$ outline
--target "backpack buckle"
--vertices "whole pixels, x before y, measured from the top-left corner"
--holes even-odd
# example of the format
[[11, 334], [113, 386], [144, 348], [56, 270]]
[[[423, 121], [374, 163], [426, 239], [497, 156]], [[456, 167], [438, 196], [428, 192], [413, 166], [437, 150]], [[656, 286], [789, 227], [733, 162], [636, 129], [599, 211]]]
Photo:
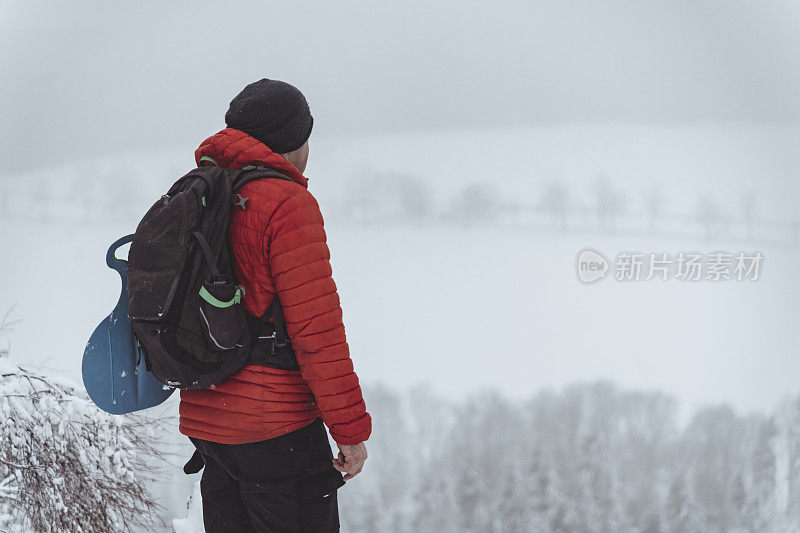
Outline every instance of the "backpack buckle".
[[270, 354], [275, 355], [278, 349], [286, 346], [292, 344], [287, 341], [282, 341], [278, 340], [276, 331], [273, 331], [270, 335], [266, 336], [258, 336], [258, 339], [264, 339], [271, 340], [270, 347]]
[[234, 202], [233, 200], [234, 207], [241, 207], [244, 211], [246, 208], [246, 202], [251, 198], [247, 197], [244, 197], [237, 193], [237, 194], [234, 195]]

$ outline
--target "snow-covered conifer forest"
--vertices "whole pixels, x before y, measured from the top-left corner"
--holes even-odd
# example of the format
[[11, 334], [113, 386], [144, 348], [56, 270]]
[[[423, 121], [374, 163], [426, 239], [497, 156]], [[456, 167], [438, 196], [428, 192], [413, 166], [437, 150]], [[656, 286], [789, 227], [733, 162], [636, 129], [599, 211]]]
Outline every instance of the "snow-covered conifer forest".
[[744, 416], [725, 405], [711, 406], [698, 410], [682, 424], [677, 417], [677, 399], [667, 394], [625, 390], [606, 382], [576, 384], [559, 391], [542, 391], [524, 399], [512, 400], [496, 392], [477, 393], [452, 403], [424, 387], [402, 394], [385, 387], [368, 388], [367, 397], [376, 420], [370, 476], [343, 489], [342, 513], [346, 530], [353, 532], [605, 532], [780, 532], [800, 530], [800, 396], [789, 398], [770, 413]]
[[[769, 414], [742, 416], [726, 405], [702, 408], [684, 423], [678, 423], [676, 398], [666, 394], [629, 391], [601, 381], [569, 386], [560, 391], [542, 391], [522, 400], [512, 400], [497, 392], [474, 393], [457, 402], [443, 398], [424, 385], [402, 393], [382, 385], [364, 389], [375, 423], [369, 470], [340, 491], [343, 532], [597, 532], [620, 531], [661, 532], [782, 532], [800, 529], [800, 396], [786, 399]], [[9, 532], [84, 531], [88, 532], [173, 530], [177, 533], [202, 532], [198, 490], [187, 492], [187, 506], [174, 521], [156, 499], [156, 493], [173, 483], [168, 476], [180, 475], [158, 448], [158, 422], [102, 414], [71, 384], [24, 370], [3, 358], [0, 405], [4, 419], [0, 460], [0, 527]]]

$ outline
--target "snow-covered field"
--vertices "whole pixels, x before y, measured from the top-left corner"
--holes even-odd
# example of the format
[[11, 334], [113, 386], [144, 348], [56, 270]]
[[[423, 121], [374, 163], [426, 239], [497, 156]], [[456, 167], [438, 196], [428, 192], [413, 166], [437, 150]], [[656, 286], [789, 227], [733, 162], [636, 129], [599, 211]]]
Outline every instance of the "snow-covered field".
[[[541, 387], [557, 387], [574, 381], [607, 378], [626, 386], [669, 391], [691, 403], [727, 401], [741, 409], [768, 409], [782, 396], [795, 390], [799, 369], [795, 303], [800, 296], [797, 278], [800, 250], [758, 247], [765, 258], [760, 280], [753, 282], [605, 281], [584, 287], [574, 275], [577, 250], [589, 245], [612, 256], [622, 250], [634, 250], [676, 253], [683, 250], [710, 251], [704, 242], [681, 242], [536, 232], [519, 229], [467, 229], [427, 226], [380, 228], [329, 227], [335, 279], [339, 285], [352, 352], [361, 380], [404, 388], [425, 381], [452, 397], [482, 388], [501, 387], [509, 394], [521, 396]], [[104, 265], [105, 246], [130, 229], [121, 225], [88, 226], [74, 223], [51, 225], [5, 222], [0, 234], [10, 261], [3, 263], [2, 293], [5, 306], [18, 302], [14, 315], [22, 320], [11, 338], [14, 358], [51, 367], [80, 382], [80, 359], [88, 335], [115, 303], [119, 289], [118, 275]], [[723, 249], [753, 251], [735, 242]]]
[[[699, 233], [602, 231], [576, 227], [560, 230], [501, 221], [462, 225], [430, 219], [407, 223], [361, 224], [333, 216], [327, 226], [335, 279], [339, 286], [351, 350], [360, 379], [367, 384], [383, 383], [401, 391], [423, 382], [447, 398], [458, 399], [479, 390], [495, 389], [520, 399], [537, 390], [603, 378], [626, 388], [667, 391], [682, 401], [685, 411], [707, 403], [727, 402], [741, 412], [772, 410], [781, 398], [798, 392], [800, 330], [796, 327], [800, 285], [800, 247], [783, 237], [775, 239], [768, 226], [757, 226], [750, 240], [736, 235], [705, 240]], [[728, 214], [735, 216], [740, 196], [755, 191], [762, 220], [792, 220], [798, 199], [797, 129], [703, 126], [692, 128], [569, 126], [512, 131], [461, 132], [360, 140], [312, 141], [311, 188], [323, 205], [342, 205], [350, 177], [401, 173], [422, 178], [430, 186], [435, 204], [444, 206], [457, 190], [473, 182], [490, 183], [505, 198], [535, 200], [545, 184], [557, 177], [584, 203], [591, 203], [591, 183], [601, 172], [626, 195], [631, 211], [654, 186], [664, 194], [668, 211], [693, 213], [697, 194], [711, 194]], [[89, 334], [115, 303], [119, 289], [118, 275], [104, 265], [105, 248], [118, 237], [131, 232], [147, 204], [192, 164], [191, 150], [151, 155], [125, 156], [0, 177], [6, 200], [0, 213], [0, 312], [17, 303], [12, 317], [21, 319], [10, 340], [15, 360], [40, 365], [80, 383], [80, 357]], [[613, 257], [620, 252], [760, 252], [765, 256], [759, 281], [646, 281], [622, 283], [609, 278], [589, 287], [578, 282], [575, 271], [576, 253], [587, 246]], [[171, 516], [180, 516], [193, 483], [176, 475], [177, 489], [163, 492]], [[90, 217], [75, 216], [79, 201], [94, 210]], [[163, 408], [176, 411], [174, 399]], [[114, 182], [129, 180], [120, 190]]]

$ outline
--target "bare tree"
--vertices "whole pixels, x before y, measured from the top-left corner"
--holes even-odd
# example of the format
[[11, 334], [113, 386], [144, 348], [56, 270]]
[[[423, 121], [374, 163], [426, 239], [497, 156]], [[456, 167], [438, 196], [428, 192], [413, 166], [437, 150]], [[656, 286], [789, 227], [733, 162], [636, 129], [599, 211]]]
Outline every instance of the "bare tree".
[[17, 304], [13, 304], [5, 314], [0, 322], [0, 358], [8, 358], [11, 348], [11, 334], [16, 326], [22, 321], [18, 319], [12, 321], [10, 317]]
[[483, 221], [497, 218], [501, 211], [502, 203], [496, 188], [486, 183], [474, 183], [468, 185], [462, 189], [455, 199], [451, 207], [451, 213], [457, 219], [467, 223]]
[[543, 192], [538, 206], [540, 210], [550, 216], [552, 221], [558, 225], [563, 230], [567, 228], [568, 218], [569, 195], [567, 190], [560, 180], [552, 180], [545, 188]]
[[595, 182], [595, 207], [598, 226], [602, 229], [613, 231], [615, 228], [617, 219], [625, 210], [625, 201], [624, 194], [620, 191], [614, 188], [607, 176], [601, 174]]
[[709, 240], [712, 238], [721, 218], [720, 210], [713, 198], [707, 195], [703, 195], [698, 198], [695, 219], [700, 224], [704, 231], [706, 239]]
[[345, 214], [348, 218], [373, 222], [381, 222], [399, 220], [421, 220], [433, 215], [433, 196], [429, 186], [424, 180], [414, 176], [402, 174], [364, 174], [350, 182], [344, 204]]

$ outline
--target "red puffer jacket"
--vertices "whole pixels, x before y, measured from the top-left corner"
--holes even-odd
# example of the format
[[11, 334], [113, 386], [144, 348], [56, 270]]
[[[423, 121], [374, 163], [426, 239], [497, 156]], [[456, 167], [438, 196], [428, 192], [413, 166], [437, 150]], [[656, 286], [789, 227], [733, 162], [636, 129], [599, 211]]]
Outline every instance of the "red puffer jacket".
[[251, 164], [271, 167], [291, 177], [301, 184], [276, 179], [261, 179], [247, 184], [238, 192], [247, 199], [244, 209], [233, 207], [230, 236], [237, 278], [245, 289], [243, 304], [249, 314], [260, 316], [266, 311], [275, 293], [279, 294], [288, 329], [300, 368], [298, 372], [257, 365], [249, 365], [212, 389], [181, 391], [180, 431], [187, 436], [228, 444], [255, 442], [279, 436], [304, 426], [321, 416], [335, 441], [341, 444], [356, 444], [367, 439], [371, 431], [371, 423], [349, 353], [336, 286], [332, 278], [323, 220], [317, 203], [307, 189], [307, 179], [282, 156], [274, 153], [258, 140], [240, 131], [228, 128], [205, 140], [194, 154], [199, 165], [202, 156], [210, 157], [220, 166], [238, 168]]

